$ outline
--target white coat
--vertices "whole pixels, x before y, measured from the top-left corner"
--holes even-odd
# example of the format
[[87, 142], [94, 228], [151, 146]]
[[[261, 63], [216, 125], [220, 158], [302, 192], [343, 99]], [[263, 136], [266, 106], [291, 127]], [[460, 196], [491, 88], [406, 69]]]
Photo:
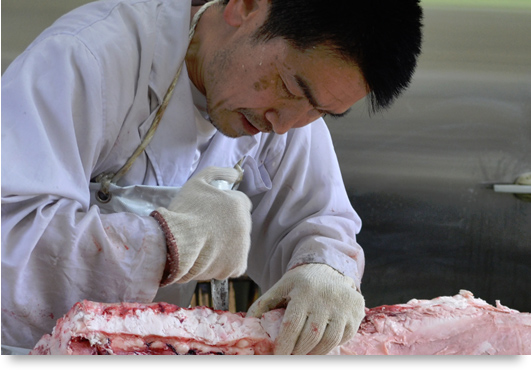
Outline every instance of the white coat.
[[[90, 204], [89, 181], [102, 172], [117, 171], [139, 145], [187, 49], [190, 12], [190, 0], [109, 0], [88, 4], [64, 16], [39, 36], [9, 67], [2, 80], [2, 344], [31, 348], [75, 302], [84, 299], [106, 302], [130, 301], [149, 302], [156, 299], [166, 257], [165, 239], [157, 223], [152, 217], [128, 213], [102, 214], [97, 206]], [[362, 223], [349, 203], [329, 133], [322, 119], [283, 135], [265, 134], [232, 139], [216, 133], [202, 151], [198, 150], [198, 134], [189, 79], [185, 67], [167, 110], [151, 143], [118, 185], [139, 184], [180, 187], [196, 172], [208, 166], [232, 166], [246, 155], [245, 176], [240, 188], [252, 201], [252, 242], [247, 273], [265, 292], [290, 268], [305, 263], [325, 263], [354, 279], [359, 287], [364, 266], [363, 250], [355, 241]]]

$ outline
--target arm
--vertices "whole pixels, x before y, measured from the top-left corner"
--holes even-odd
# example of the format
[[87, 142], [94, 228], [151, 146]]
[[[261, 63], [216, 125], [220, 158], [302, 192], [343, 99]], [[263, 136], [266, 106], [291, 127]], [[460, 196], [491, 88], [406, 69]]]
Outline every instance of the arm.
[[356, 235], [361, 227], [361, 221], [353, 209], [347, 196], [329, 132], [323, 120], [319, 120], [308, 126], [291, 131], [282, 137], [277, 137], [273, 140], [284, 140], [285, 143], [271, 145], [272, 149], [264, 162], [266, 182], [270, 183], [270, 190], [251, 198], [254, 203], [252, 245], [251, 251], [256, 257], [249, 261], [249, 274], [260, 286], [263, 291], [271, 287], [287, 270], [305, 263], [326, 263], [341, 273], [352, 278], [359, 290], [364, 267], [364, 257], [363, 250], [356, 241]]
[[[8, 345], [31, 347], [42, 334], [50, 331], [57, 319], [77, 301], [84, 298], [99, 301], [150, 301], [158, 289], [166, 258], [166, 247], [162, 232], [153, 218], [127, 214], [100, 215], [97, 207], [89, 208], [88, 186], [93, 170], [109, 152], [121, 124], [120, 117], [123, 106], [119, 84], [107, 85], [98, 61], [84, 45], [71, 36], [56, 36], [37, 42], [8, 69], [2, 79], [2, 341]], [[112, 103], [115, 116], [109, 111]]]
[[[276, 160], [280, 164], [276, 171], [268, 171], [272, 176], [271, 190], [264, 195], [259, 207], [266, 205], [264, 218], [254, 234], [257, 245], [253, 245], [255, 252], [260, 247], [267, 264], [262, 264], [261, 277], [263, 295], [249, 308], [248, 315], [259, 317], [265, 312], [280, 306], [287, 306], [278, 337], [275, 341], [275, 354], [326, 354], [334, 347], [345, 342], [355, 334], [364, 314], [364, 300], [360, 292], [360, 283], [364, 265], [364, 257], [360, 246], [356, 242], [355, 235], [359, 230], [361, 222], [351, 207], [344, 188], [330, 138], [324, 124], [321, 120], [313, 123], [305, 132], [299, 129], [288, 134], [286, 149]], [[265, 250], [268, 242], [274, 247]]]

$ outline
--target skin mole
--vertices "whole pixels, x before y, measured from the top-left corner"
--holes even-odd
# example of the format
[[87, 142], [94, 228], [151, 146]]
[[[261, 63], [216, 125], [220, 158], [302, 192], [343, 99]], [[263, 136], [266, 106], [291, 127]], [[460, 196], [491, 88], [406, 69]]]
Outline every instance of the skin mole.
[[260, 91], [264, 90], [268, 88], [270, 83], [267, 78], [263, 78], [253, 84], [253, 87], [255, 91]]

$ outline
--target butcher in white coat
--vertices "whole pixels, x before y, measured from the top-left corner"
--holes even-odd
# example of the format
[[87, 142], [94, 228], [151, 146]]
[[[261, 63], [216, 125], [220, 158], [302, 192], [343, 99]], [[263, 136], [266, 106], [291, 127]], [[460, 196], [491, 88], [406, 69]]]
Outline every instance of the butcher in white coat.
[[[421, 11], [416, 1], [386, 1], [382, 9], [367, 1], [338, 1], [333, 8], [321, 1], [251, 0], [216, 0], [200, 8], [185, 0], [107, 0], [90, 3], [65, 15], [42, 33], [9, 67], [2, 78], [2, 344], [30, 349], [75, 302], [85, 299], [104, 302], [148, 302], [160, 300], [188, 306], [196, 280], [235, 277], [247, 273], [265, 293], [250, 308], [248, 314], [257, 316], [277, 306], [288, 306], [276, 345], [275, 354], [323, 354], [354, 335], [365, 312], [361, 286], [365, 255], [355, 239], [362, 223], [349, 203], [324, 116], [341, 116], [368, 94], [373, 110], [387, 106], [409, 83], [420, 48]], [[240, 184], [238, 190], [221, 190], [211, 184], [217, 179]], [[318, 23], [330, 32], [313, 27], [317, 15], [335, 19]], [[243, 179], [234, 165], [242, 159]]]

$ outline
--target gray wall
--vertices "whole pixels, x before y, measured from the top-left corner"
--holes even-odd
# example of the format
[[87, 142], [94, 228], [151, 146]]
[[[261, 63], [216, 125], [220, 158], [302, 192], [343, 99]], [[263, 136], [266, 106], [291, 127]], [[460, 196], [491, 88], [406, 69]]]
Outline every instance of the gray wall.
[[2, 73], [17, 55], [21, 53], [42, 30], [49, 26], [59, 17], [66, 12], [74, 8], [89, 2], [89, 0], [3, 0], [1, 5], [2, 35], [1, 49], [2, 53], [1, 66]]

